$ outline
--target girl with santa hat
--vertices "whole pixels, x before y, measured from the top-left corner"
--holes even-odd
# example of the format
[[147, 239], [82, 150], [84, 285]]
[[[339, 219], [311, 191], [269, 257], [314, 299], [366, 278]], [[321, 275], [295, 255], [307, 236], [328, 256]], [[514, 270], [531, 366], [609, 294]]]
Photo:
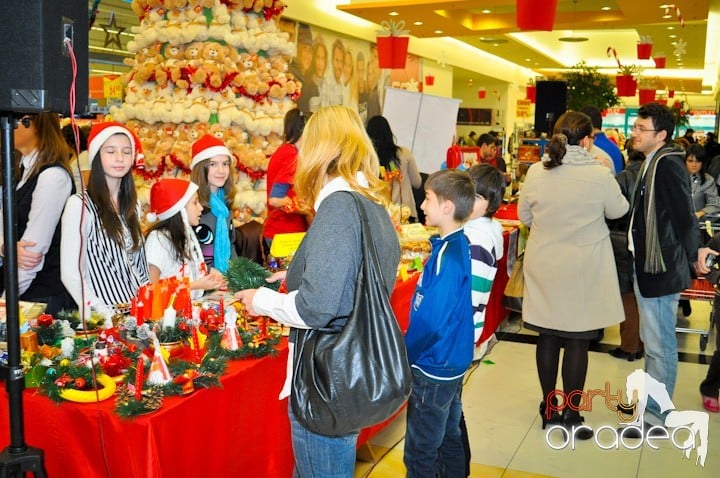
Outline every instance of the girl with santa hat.
[[235, 241], [235, 231], [232, 221], [231, 208], [235, 193], [233, 170], [231, 163], [232, 155], [221, 139], [210, 134], [206, 134], [192, 144], [191, 181], [198, 185], [198, 199], [204, 210], [200, 219], [200, 223], [195, 230], [207, 266], [210, 270], [214, 268], [224, 274], [227, 270], [230, 258], [237, 255], [233, 245]]
[[147, 216], [149, 222], [154, 223], [146, 236], [145, 249], [149, 270], [150, 281], [155, 284], [159, 279], [176, 276], [189, 278], [192, 300], [200, 299], [205, 290], [219, 289], [227, 284], [219, 271], [208, 273], [198, 241], [192, 228], [199, 225], [203, 208], [198, 199], [198, 186], [194, 183], [180, 178], [164, 178], [153, 184], [150, 195], [150, 212]]
[[136, 156], [140, 156], [141, 148], [137, 137], [124, 125], [114, 122], [106, 122], [93, 125], [88, 140], [88, 158], [92, 165], [86, 191], [69, 197], [62, 218], [61, 265], [61, 280], [85, 315], [89, 317], [92, 308], [102, 312], [109, 311], [117, 305], [130, 303], [131, 298], [137, 295], [138, 288], [149, 281], [148, 271], [139, 219], [140, 213], [132, 172]]

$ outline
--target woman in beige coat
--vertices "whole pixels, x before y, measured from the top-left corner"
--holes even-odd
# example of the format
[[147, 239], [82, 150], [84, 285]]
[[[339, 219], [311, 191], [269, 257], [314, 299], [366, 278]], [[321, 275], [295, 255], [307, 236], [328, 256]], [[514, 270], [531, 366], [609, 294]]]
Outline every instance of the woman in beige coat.
[[[621, 322], [624, 317], [613, 253], [605, 218], [614, 219], [623, 216], [628, 211], [628, 203], [609, 170], [592, 158], [588, 151], [592, 146], [592, 125], [589, 117], [580, 112], [567, 112], [558, 119], [548, 149], [550, 159], [530, 166], [520, 196], [518, 209], [519, 219], [531, 229], [525, 254], [524, 268], [525, 280], [523, 304], [523, 318], [526, 327], [539, 333], [536, 354], [536, 360], [543, 396], [540, 408], [544, 428], [547, 423], [562, 423], [568, 429], [581, 425], [583, 420], [578, 411], [581, 396], [575, 395], [564, 407], [562, 417], [550, 407], [545, 406], [546, 402], [557, 403], [555, 395], [560, 349], [564, 347], [562, 378], [565, 396], [574, 391], [584, 389], [590, 339], [597, 338], [597, 330]], [[580, 429], [575, 435], [579, 440], [592, 438], [592, 430]]]

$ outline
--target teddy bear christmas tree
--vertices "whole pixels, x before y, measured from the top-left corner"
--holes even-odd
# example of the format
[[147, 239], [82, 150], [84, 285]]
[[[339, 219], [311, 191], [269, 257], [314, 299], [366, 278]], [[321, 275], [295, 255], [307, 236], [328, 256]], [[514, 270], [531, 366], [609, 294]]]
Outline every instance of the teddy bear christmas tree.
[[133, 0], [132, 7], [140, 19], [140, 25], [132, 29], [137, 36], [126, 46], [136, 57], [127, 61], [132, 70], [125, 76], [126, 94], [123, 105], [110, 109], [114, 119], [128, 124], [140, 137], [146, 156], [145, 167], [136, 169], [141, 199], [153, 180], [167, 174], [189, 174], [189, 145], [206, 132], [222, 138], [237, 159], [238, 179], [242, 186], [234, 202], [242, 217], [263, 215], [265, 202], [258, 204], [258, 197], [265, 197], [265, 173], [270, 156], [280, 144], [285, 113], [294, 106], [302, 85], [287, 71], [289, 59], [295, 54], [295, 45], [288, 40], [288, 34], [279, 30], [277, 21], [285, 6], [281, 0]]

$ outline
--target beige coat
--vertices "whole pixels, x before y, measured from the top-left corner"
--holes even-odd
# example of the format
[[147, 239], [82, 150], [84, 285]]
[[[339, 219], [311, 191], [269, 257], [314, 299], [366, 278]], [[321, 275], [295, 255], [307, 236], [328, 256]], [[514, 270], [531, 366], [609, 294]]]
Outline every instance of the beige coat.
[[541, 162], [530, 167], [519, 199], [518, 213], [520, 221], [531, 228], [525, 254], [524, 268], [525, 280], [523, 303], [523, 318], [525, 322], [549, 329], [578, 332], [593, 330], [616, 324], [624, 320], [624, 316], [613, 253], [605, 218], [613, 219], [621, 217], [628, 211], [628, 203], [609, 170], [592, 159], [586, 151], [578, 146], [569, 146], [562, 165], [549, 170], [545, 170]]
[[400, 183], [393, 181], [391, 199], [393, 203], [407, 206], [410, 210], [410, 216], [417, 218], [418, 214], [413, 193], [413, 188], [419, 188], [422, 183], [422, 179], [412, 152], [408, 149], [404, 147], [400, 147], [397, 154], [400, 164], [400, 171], [402, 178]]

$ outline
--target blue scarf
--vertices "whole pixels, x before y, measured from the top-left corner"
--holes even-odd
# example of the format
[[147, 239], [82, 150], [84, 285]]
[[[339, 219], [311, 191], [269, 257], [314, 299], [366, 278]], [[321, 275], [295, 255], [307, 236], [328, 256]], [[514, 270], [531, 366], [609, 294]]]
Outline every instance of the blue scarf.
[[211, 212], [216, 217], [216, 222], [213, 252], [214, 256], [214, 267], [224, 274], [227, 272], [228, 264], [231, 254], [230, 233], [229, 235], [228, 224], [229, 210], [224, 199], [224, 190], [220, 187], [215, 193], [211, 193], [209, 201]]

